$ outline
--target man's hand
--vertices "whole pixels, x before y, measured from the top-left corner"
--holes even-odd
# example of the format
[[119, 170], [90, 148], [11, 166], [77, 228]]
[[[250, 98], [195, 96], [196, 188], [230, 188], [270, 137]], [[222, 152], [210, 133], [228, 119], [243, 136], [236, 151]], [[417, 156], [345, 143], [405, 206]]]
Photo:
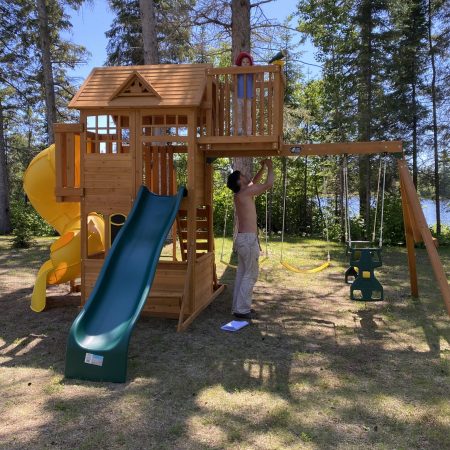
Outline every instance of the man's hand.
[[272, 162], [270, 158], [266, 158], [266, 159], [260, 161], [261, 167], [261, 168], [265, 168], [263, 167], [266, 166], [272, 165]]

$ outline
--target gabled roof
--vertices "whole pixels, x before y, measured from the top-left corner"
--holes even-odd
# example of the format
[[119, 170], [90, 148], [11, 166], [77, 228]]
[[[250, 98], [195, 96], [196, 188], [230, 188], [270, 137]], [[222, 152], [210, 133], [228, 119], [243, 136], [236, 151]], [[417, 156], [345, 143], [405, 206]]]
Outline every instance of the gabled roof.
[[144, 96], [151, 97], [153, 96], [161, 99], [161, 97], [148, 80], [147, 80], [137, 71], [133, 71], [125, 81], [114, 91], [109, 100], [112, 100], [117, 97], [129, 97]]
[[93, 69], [88, 77], [70, 103], [68, 107], [77, 109], [92, 108], [155, 107], [196, 106], [200, 105], [206, 86], [206, 70], [212, 66], [208, 64], [165, 64], [160, 65], [102, 67]]

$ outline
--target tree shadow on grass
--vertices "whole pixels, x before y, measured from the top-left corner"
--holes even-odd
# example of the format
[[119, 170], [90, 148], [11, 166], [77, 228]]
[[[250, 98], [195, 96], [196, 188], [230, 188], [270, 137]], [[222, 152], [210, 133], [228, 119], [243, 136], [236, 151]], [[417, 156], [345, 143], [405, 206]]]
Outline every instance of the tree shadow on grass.
[[[176, 334], [174, 321], [149, 318], [139, 319], [130, 344], [128, 380], [125, 384], [97, 383], [63, 379], [65, 345], [69, 328], [78, 311], [74, 306], [61, 307], [39, 315], [29, 312], [29, 299], [21, 297], [15, 304], [4, 302], [3, 346], [0, 350], [4, 370], [13, 369], [10, 384], [5, 382], [3, 392], [10, 401], [8, 419], [0, 436], [9, 448], [42, 448], [48, 445], [63, 449], [126, 448], [139, 449], [298, 448], [307, 445], [322, 448], [380, 445], [392, 449], [400, 442], [407, 448], [442, 448], [443, 439], [450, 431], [438, 407], [445, 397], [447, 376], [435, 354], [407, 349], [399, 344], [394, 349], [385, 322], [377, 320], [384, 315], [387, 302], [362, 309], [356, 304], [340, 298], [341, 290], [326, 288], [316, 292], [316, 284], [299, 291], [294, 288], [258, 284], [255, 291], [258, 319], [250, 326], [237, 333], [224, 333], [219, 327], [230, 319], [232, 285], [201, 315], [185, 333]], [[413, 324], [417, 314], [409, 303], [399, 300], [399, 306], [390, 310], [392, 315]], [[231, 284], [235, 271], [227, 267], [220, 280]], [[350, 309], [348, 316], [357, 318], [354, 323], [337, 315], [338, 308]], [[26, 416], [26, 405], [32, 405], [38, 417]], [[13, 422], [21, 417], [21, 433], [14, 432]], [[331, 279], [327, 274], [315, 283]]]

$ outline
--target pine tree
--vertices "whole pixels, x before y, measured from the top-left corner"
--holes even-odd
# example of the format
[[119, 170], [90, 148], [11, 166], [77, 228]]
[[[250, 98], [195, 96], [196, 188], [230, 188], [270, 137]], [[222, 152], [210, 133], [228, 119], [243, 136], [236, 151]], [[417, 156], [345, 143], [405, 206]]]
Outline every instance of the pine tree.
[[[13, 137], [24, 135], [20, 142], [28, 142], [28, 146], [23, 148], [27, 163], [33, 155], [31, 147], [38, 143], [42, 145], [53, 141], [52, 128], [53, 122], [70, 117], [66, 107], [69, 98], [73, 96], [74, 89], [67, 75], [67, 68], [72, 67], [84, 57], [84, 49], [61, 38], [61, 30], [70, 30], [71, 26], [64, 8], [80, 5], [81, 1], [58, 2], [53, 0], [39, 4], [39, 11], [34, 0], [19, 0], [15, 2], [0, 0], [0, 15], [2, 19], [0, 30], [0, 101], [0, 208], [1, 214], [0, 233], [6, 232], [10, 229], [9, 200], [14, 200], [14, 196], [24, 194], [14, 191], [7, 181], [14, 178], [10, 166], [6, 164], [13, 156], [9, 143]], [[42, 57], [43, 51], [42, 26], [43, 21], [47, 23], [45, 39], [46, 56]], [[40, 10], [45, 6], [45, 12]]]
[[424, 0], [398, 0], [390, 3], [390, 13], [393, 26], [392, 36], [394, 44], [391, 51], [392, 55], [391, 64], [389, 71], [393, 89], [390, 98], [391, 107], [396, 113], [398, 132], [406, 142], [408, 152], [412, 153], [413, 165], [413, 178], [416, 188], [418, 183], [418, 168], [419, 138], [421, 124], [427, 112], [424, 104], [419, 100], [424, 88], [424, 80], [423, 75], [426, 71], [427, 41], [426, 12]]
[[[145, 3], [149, 0], [109, 0], [109, 4], [115, 15], [111, 28], [105, 33], [108, 39], [107, 50], [107, 65], [138, 65], [145, 64], [144, 44], [152, 46], [155, 38], [147, 35], [153, 32], [153, 25], [146, 21], [145, 25], [146, 31], [146, 38], [144, 43], [143, 28], [141, 14], [140, 1]], [[165, 63], [179, 63], [187, 61], [191, 56], [190, 35], [190, 12], [193, 5], [193, 0], [160, 0], [153, 1], [155, 18], [157, 48], [154, 49], [154, 56], [146, 61]]]

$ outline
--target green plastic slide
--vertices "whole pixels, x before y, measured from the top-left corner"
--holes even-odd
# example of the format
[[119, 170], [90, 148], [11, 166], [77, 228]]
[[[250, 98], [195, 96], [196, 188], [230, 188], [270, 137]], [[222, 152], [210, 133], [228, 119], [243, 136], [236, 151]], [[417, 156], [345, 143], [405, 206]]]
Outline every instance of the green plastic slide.
[[180, 188], [176, 196], [159, 196], [150, 192], [146, 187], [142, 186], [131, 211], [125, 223], [115, 239], [104, 263], [93, 290], [86, 304], [72, 325], [67, 345], [65, 377], [97, 381], [126, 382], [128, 344], [133, 328], [145, 303], [153, 281], [162, 248], [176, 216], [185, 188]]

